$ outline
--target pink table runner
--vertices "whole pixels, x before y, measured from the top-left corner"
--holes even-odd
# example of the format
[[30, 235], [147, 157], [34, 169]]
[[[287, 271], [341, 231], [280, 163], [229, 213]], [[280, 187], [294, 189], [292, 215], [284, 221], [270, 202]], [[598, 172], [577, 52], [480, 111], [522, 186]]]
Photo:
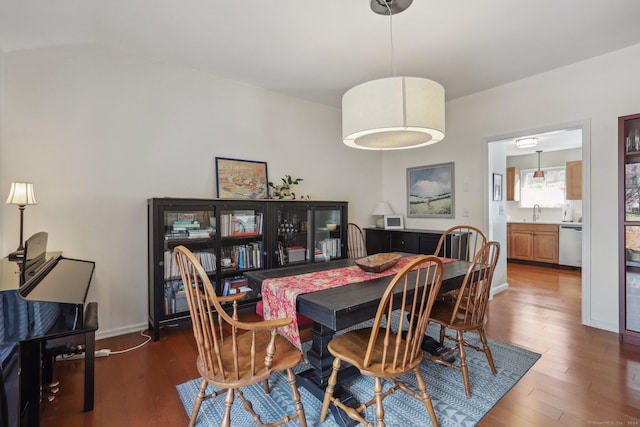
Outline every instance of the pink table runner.
[[299, 348], [301, 348], [301, 342], [297, 323], [296, 302], [297, 295], [337, 287], [387, 276], [394, 275], [412, 260], [422, 255], [417, 255], [401, 258], [396, 265], [380, 273], [367, 273], [357, 266], [346, 267], [304, 274], [264, 280], [262, 284], [262, 295], [265, 320], [290, 317], [294, 321], [289, 325], [279, 329], [279, 333], [288, 339]]

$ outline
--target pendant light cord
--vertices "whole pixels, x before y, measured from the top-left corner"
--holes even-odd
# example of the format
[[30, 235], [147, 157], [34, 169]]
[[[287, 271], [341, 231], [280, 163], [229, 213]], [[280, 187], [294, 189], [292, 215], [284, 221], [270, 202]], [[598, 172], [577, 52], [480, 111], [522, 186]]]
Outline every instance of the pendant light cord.
[[538, 155], [538, 170], [540, 170], [540, 157], [541, 151], [537, 151]]
[[389, 2], [385, 1], [385, 5], [387, 8], [389, 13], [390, 29], [390, 59], [391, 65], [392, 77], [396, 77], [395, 61], [394, 58], [395, 54], [394, 50], [393, 33], [393, 23], [392, 18], [393, 14], [389, 5]]

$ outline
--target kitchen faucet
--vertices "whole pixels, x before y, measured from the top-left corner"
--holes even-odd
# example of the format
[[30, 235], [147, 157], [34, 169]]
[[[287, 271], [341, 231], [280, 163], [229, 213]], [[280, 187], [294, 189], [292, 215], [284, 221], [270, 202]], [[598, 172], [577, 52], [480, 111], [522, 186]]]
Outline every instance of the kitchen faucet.
[[[535, 221], [539, 218], [539, 214], [541, 213], [541, 208], [539, 204], [535, 204], [533, 208], [533, 216], [532, 218], [533, 222], [537, 222]], [[536, 206], [538, 210], [538, 214], [536, 216]]]

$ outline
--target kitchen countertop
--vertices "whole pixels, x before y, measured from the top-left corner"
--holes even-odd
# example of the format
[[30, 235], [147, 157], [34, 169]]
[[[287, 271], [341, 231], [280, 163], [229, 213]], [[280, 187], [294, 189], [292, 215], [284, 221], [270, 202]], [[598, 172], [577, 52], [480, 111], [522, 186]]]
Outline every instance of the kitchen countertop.
[[507, 223], [520, 224], [541, 224], [564, 225], [573, 225], [580, 226], [583, 224], [580, 222], [574, 222], [552, 221], [536, 220], [538, 221], [524, 220], [508, 220]]

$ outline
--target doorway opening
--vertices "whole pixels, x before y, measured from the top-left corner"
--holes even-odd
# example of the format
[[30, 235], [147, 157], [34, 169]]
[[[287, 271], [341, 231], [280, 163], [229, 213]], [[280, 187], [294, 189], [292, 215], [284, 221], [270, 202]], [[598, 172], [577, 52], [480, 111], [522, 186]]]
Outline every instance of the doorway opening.
[[[589, 177], [589, 121], [523, 131], [488, 139], [488, 188], [487, 207], [488, 229], [493, 239], [501, 241], [504, 255], [504, 285], [498, 286], [497, 292], [508, 289], [507, 258], [511, 258], [517, 244], [528, 244], [524, 239], [514, 242], [510, 240], [507, 232], [508, 224], [527, 224], [529, 228], [534, 221], [536, 225], [547, 224], [558, 226], [556, 253], [551, 255], [558, 259], [560, 249], [571, 248], [570, 262], [565, 254], [562, 259], [562, 267], [559, 261], [555, 261], [559, 268], [581, 268], [582, 323], [588, 325], [590, 316], [590, 296], [589, 184], [588, 179], [581, 179], [579, 199], [572, 195], [567, 198], [566, 177], [568, 165], [575, 162], [581, 166], [580, 178]], [[514, 169], [520, 185], [525, 185], [525, 199], [521, 196], [514, 201], [513, 190], [507, 187], [514, 181], [505, 179], [505, 188], [503, 200], [496, 201], [492, 191], [492, 175], [499, 174], [513, 178]], [[541, 183], [532, 177], [536, 170], [551, 171], [547, 176], [550, 181]], [[528, 147], [517, 147], [516, 140], [535, 138], [535, 142], [527, 141]], [[559, 241], [559, 230], [563, 226], [564, 246]], [[579, 229], [579, 234], [566, 232], [570, 226], [573, 232]], [[567, 235], [572, 237], [571, 245], [567, 244]], [[558, 184], [558, 177], [562, 177], [562, 186]], [[563, 197], [558, 197], [561, 186]], [[580, 242], [576, 247], [576, 234]]]

